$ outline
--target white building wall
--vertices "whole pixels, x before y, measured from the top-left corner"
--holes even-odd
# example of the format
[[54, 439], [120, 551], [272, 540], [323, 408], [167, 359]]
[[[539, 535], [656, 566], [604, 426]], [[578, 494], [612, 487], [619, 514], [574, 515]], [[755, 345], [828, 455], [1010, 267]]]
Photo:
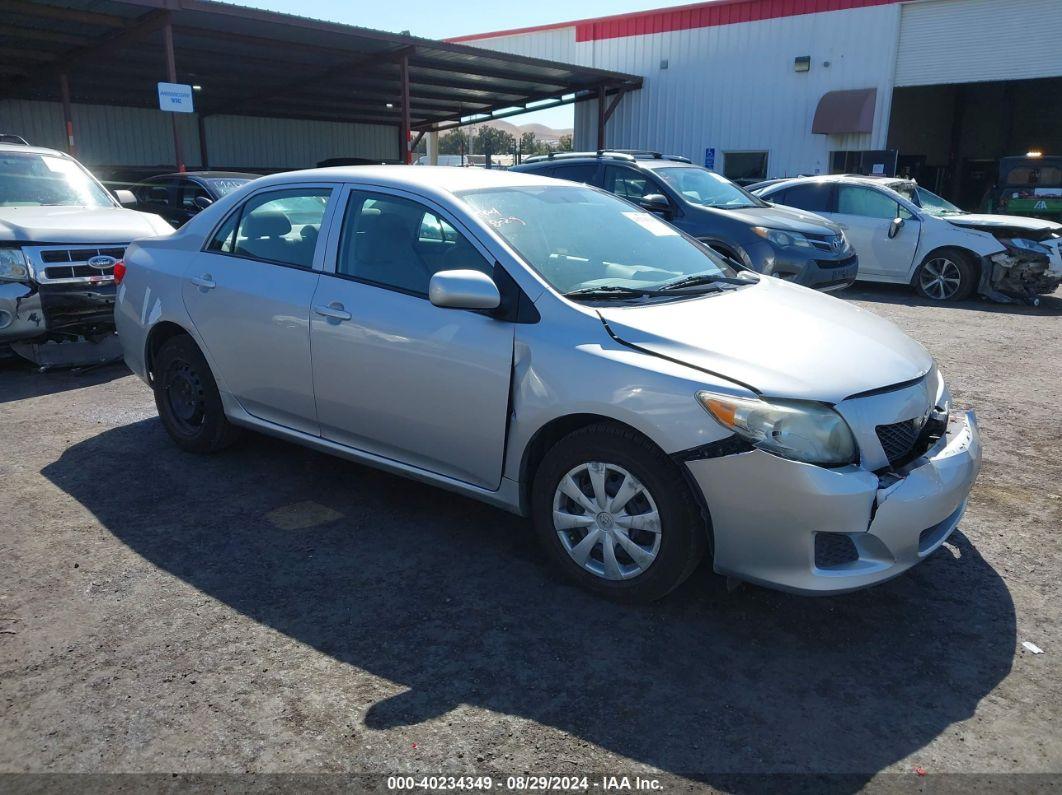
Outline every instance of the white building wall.
[[896, 76], [896, 86], [905, 86], [1023, 79], [1062, 76], [1062, 0], [935, 0], [903, 5]]
[[[477, 46], [561, 60], [644, 76], [644, 88], [624, 96], [607, 126], [606, 145], [617, 148], [646, 148], [685, 156], [702, 163], [708, 146], [716, 149], [716, 169], [723, 170], [724, 151], [768, 151], [768, 177], [829, 171], [828, 151], [874, 149], [885, 146], [901, 5], [887, 5], [812, 14], [654, 34], [575, 42], [575, 26], [469, 42]], [[877, 87], [877, 104], [872, 134], [839, 136], [814, 135], [810, 131], [817, 102], [827, 91]], [[596, 148], [596, 102], [578, 103], [575, 114], [575, 148]], [[810, 54], [813, 68], [807, 73], [794, 73], [793, 58]]]

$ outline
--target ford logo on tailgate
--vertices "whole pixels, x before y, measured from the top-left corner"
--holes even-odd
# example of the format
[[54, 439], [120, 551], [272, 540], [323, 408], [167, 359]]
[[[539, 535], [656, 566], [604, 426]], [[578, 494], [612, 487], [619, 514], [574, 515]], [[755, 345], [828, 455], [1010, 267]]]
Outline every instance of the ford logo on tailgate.
[[114, 257], [103, 255], [97, 255], [88, 259], [86, 264], [91, 267], [102, 271], [112, 269], [117, 261]]

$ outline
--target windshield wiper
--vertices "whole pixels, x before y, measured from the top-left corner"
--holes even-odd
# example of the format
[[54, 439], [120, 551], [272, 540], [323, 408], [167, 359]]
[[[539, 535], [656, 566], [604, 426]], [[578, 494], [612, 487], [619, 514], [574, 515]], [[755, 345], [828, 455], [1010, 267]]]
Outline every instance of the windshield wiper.
[[566, 298], [625, 297], [640, 297], [654, 295], [659, 291], [646, 289], [632, 288], [615, 285], [613, 286], [590, 286], [563, 293]]
[[729, 277], [719, 274], [694, 274], [663, 285], [658, 290], [662, 292], [697, 286], [714, 286], [718, 289], [723, 289], [722, 284], [741, 286], [755, 283], [755, 280], [735, 277]]

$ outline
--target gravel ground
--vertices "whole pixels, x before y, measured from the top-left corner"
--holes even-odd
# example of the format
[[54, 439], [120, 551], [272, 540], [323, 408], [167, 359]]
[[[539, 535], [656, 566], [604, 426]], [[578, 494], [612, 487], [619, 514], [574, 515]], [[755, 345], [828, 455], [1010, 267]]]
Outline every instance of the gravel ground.
[[849, 774], [844, 778], [810, 779], [852, 789], [891, 781], [917, 785], [916, 767], [930, 773], [1048, 773], [1062, 781], [1062, 466], [1059, 406], [1062, 401], [1062, 292], [1033, 309], [973, 303], [944, 308], [922, 304], [902, 289], [876, 288], [850, 292], [847, 299], [892, 319], [927, 346], [940, 363], [957, 399], [978, 409], [985, 447], [985, 463], [965, 521], [948, 544], [907, 575], [875, 589], [813, 600], [744, 585], [732, 592], [705, 566], [665, 601], [642, 609], [613, 605], [558, 582], [521, 519], [450, 494], [257, 435], [216, 458], [184, 455], [165, 437], [147, 387], [118, 366], [77, 377], [7, 365], [0, 375], [0, 772], [315, 773], [642, 774], [682, 788], [760, 789], [764, 773]]

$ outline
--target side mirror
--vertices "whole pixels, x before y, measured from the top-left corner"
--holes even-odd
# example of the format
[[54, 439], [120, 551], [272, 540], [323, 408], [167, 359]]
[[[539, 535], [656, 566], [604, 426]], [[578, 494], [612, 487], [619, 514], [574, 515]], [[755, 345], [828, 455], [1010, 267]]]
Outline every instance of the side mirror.
[[647, 194], [638, 201], [639, 205], [650, 212], [667, 214], [671, 212], [671, 207], [670, 203], [666, 197], [660, 194]]
[[200, 210], [204, 210], [213, 204], [213, 200], [206, 196], [199, 195], [194, 198], [193, 202]]
[[499, 291], [492, 278], [479, 270], [462, 269], [456, 270], [440, 271], [432, 276], [429, 285], [429, 299], [433, 305], [443, 308], [472, 309], [495, 309], [502, 303]]
[[896, 216], [891, 223], [888, 232], [889, 239], [895, 238], [896, 236], [903, 227], [905, 223], [904, 219]]
[[130, 191], [126, 189], [118, 189], [114, 191], [114, 196], [123, 207], [135, 207], [138, 203], [134, 194]]

